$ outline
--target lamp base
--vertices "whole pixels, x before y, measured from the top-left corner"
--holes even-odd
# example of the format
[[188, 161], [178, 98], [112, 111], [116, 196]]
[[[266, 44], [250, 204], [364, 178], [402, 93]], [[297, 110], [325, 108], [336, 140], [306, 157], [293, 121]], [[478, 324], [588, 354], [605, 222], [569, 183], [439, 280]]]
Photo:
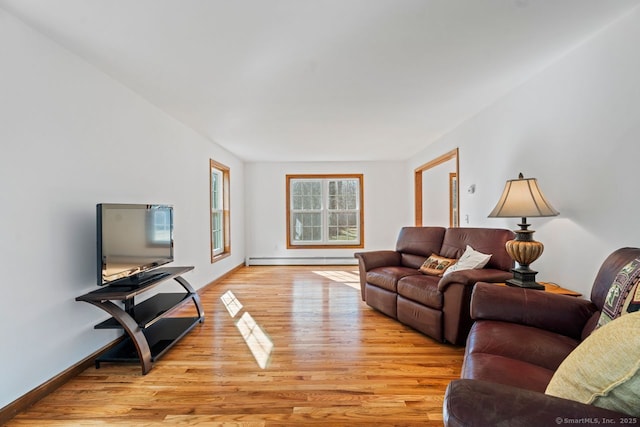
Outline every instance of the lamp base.
[[538, 272], [527, 268], [513, 268], [512, 271], [514, 275], [513, 279], [506, 280], [507, 285], [511, 286], [531, 289], [544, 290], [544, 286], [540, 284], [535, 281], [535, 276]]

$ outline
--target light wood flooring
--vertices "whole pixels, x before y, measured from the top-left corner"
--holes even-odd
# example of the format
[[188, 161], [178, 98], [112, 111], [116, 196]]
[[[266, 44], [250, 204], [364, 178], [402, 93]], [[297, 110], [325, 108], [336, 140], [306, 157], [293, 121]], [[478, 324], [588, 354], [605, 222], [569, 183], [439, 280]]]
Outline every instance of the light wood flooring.
[[98, 369], [91, 367], [10, 421], [7, 426], [112, 426], [158, 426], [181, 425], [222, 426], [293, 426], [316, 425], [345, 426], [442, 426], [442, 396], [448, 383], [459, 377], [464, 349], [439, 343], [371, 309], [361, 301], [356, 266], [288, 267], [252, 267], [241, 268], [201, 293], [206, 319], [159, 360], [148, 374], [143, 376], [139, 364], [104, 364]]

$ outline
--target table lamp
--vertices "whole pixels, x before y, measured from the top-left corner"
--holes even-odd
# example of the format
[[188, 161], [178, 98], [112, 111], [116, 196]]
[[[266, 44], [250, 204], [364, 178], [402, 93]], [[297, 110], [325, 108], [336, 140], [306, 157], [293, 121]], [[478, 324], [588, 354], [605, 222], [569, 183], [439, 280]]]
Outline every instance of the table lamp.
[[524, 178], [521, 172], [518, 179], [508, 180], [500, 199], [495, 207], [489, 215], [489, 217], [521, 218], [520, 229], [515, 231], [516, 238], [507, 242], [505, 246], [507, 253], [519, 264], [512, 270], [514, 278], [507, 281], [507, 285], [536, 289], [544, 289], [543, 285], [536, 283], [535, 278], [537, 271], [530, 269], [529, 265], [539, 258], [544, 248], [543, 244], [534, 240], [532, 236], [534, 231], [528, 229], [527, 217], [544, 217], [555, 216], [559, 214], [546, 200], [538, 186], [536, 178]]

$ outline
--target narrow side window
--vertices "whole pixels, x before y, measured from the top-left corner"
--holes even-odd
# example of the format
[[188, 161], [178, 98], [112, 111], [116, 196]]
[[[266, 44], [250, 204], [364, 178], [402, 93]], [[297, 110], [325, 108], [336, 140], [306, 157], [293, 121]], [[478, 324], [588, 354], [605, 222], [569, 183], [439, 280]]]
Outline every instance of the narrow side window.
[[230, 197], [229, 193], [230, 185], [230, 170], [227, 166], [210, 159], [210, 227], [211, 249], [211, 263], [230, 255], [231, 250], [230, 239], [230, 207], [229, 203]]

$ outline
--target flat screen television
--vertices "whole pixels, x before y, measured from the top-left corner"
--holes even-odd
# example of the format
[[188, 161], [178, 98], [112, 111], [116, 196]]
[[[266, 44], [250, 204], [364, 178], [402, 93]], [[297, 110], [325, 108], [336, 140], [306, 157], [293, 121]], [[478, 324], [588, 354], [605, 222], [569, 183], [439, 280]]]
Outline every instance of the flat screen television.
[[103, 203], [97, 205], [97, 282], [99, 286], [110, 285], [120, 285], [127, 286], [139, 284], [151, 276], [153, 269], [174, 261], [173, 226], [173, 207], [169, 205], [135, 204], [109, 204]]

